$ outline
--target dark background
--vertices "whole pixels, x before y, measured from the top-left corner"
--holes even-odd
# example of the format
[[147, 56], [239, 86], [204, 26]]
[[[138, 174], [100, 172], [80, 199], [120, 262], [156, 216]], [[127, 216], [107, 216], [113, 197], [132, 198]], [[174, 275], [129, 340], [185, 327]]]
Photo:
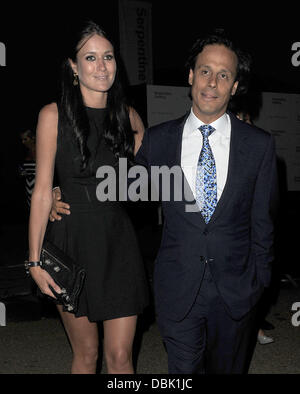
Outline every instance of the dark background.
[[[1, 222], [9, 225], [26, 220], [23, 183], [17, 176], [17, 169], [22, 153], [19, 137], [19, 132], [28, 128], [35, 128], [38, 114], [41, 107], [55, 99], [58, 83], [60, 64], [63, 53], [62, 41], [68, 26], [83, 18], [91, 18], [107, 31], [117, 44], [119, 39], [118, 16], [118, 4], [117, 0], [103, 1], [93, 2], [43, 2], [38, 5], [27, 2], [20, 5], [16, 3], [0, 11], [0, 41], [6, 45], [7, 66], [0, 68], [0, 118], [1, 141], [0, 161], [1, 191], [2, 199]], [[300, 41], [300, 32], [296, 6], [273, 3], [267, 7], [251, 2], [243, 2], [233, 7], [226, 3], [204, 3], [190, 0], [178, 1], [154, 1], [152, 2], [153, 42], [153, 63], [154, 73], [153, 84], [187, 86], [187, 72], [184, 65], [190, 47], [196, 39], [215, 27], [224, 28], [239, 44], [252, 55], [254, 61], [252, 85], [260, 91], [292, 93], [300, 93], [300, 67], [294, 67], [291, 62], [292, 53], [291, 48], [294, 42]], [[282, 201], [292, 208], [292, 212], [285, 220], [284, 226], [289, 228], [292, 239], [284, 239], [280, 241], [290, 262], [296, 263], [296, 246], [297, 222], [299, 215], [299, 193], [283, 190]], [[133, 100], [144, 105], [145, 101], [136, 96], [142, 93], [132, 89]], [[143, 114], [147, 108], [138, 108]]]
[[[285, 10], [276, 8], [260, 10], [252, 3], [240, 3], [240, 7], [229, 9], [227, 4], [212, 3], [206, 8], [197, 1], [188, 0], [175, 2], [166, 0], [162, 1], [152, 0], [153, 42], [153, 52], [154, 84], [187, 86], [187, 73], [184, 66], [188, 51], [194, 40], [215, 27], [222, 27], [243, 48], [250, 52], [254, 60], [253, 73], [256, 85], [263, 91], [272, 91], [290, 93], [300, 93], [300, 67], [294, 67], [291, 62], [292, 53], [291, 48], [293, 43], [300, 40], [300, 31], [296, 11], [291, 7]], [[70, 25], [83, 18], [90, 18], [96, 21], [107, 31], [117, 44], [119, 39], [118, 16], [118, 0], [100, 1], [94, 2], [81, 2], [76, 4], [63, 1], [64, 7], [52, 1], [33, 6], [28, 2], [24, 5], [15, 5], [15, 9], [4, 10], [0, 15], [0, 41], [4, 42], [7, 48], [7, 66], [0, 68], [1, 93], [2, 109], [8, 117], [13, 116], [10, 133], [34, 123], [38, 112], [43, 105], [54, 99], [58, 81], [61, 58], [64, 54], [63, 39]]]

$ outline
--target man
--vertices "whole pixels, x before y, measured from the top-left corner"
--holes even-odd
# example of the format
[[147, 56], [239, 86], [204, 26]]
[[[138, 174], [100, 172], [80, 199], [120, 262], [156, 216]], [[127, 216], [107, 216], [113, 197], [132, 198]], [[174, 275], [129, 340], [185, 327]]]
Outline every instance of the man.
[[[274, 141], [270, 134], [240, 121], [234, 116], [226, 112], [231, 96], [243, 88], [243, 80], [249, 70], [249, 60], [231, 42], [221, 36], [213, 35], [197, 41], [193, 47], [188, 61], [189, 69], [188, 81], [191, 86], [192, 108], [189, 114], [181, 118], [152, 127], [146, 131], [142, 145], [136, 156], [136, 161], [149, 169], [153, 166], [181, 166], [185, 181], [193, 194], [194, 200], [191, 204], [184, 199], [179, 201], [171, 195], [170, 201], [162, 201], [164, 224], [161, 246], [156, 260], [154, 276], [154, 289], [157, 320], [168, 354], [169, 373], [243, 373], [247, 371], [248, 347], [254, 324], [255, 307], [264, 289], [270, 284], [273, 236], [273, 226], [270, 212], [276, 198], [276, 171]], [[189, 209], [190, 205], [200, 207], [196, 209]]]
[[199, 208], [198, 212], [188, 211], [186, 201], [162, 201], [165, 221], [161, 246], [156, 260], [154, 276], [154, 287], [157, 321], [166, 346], [170, 373], [243, 373], [247, 371], [248, 347], [253, 328], [256, 305], [264, 289], [270, 282], [270, 264], [272, 260], [273, 226], [270, 212], [276, 197], [276, 171], [274, 141], [270, 134], [240, 121], [234, 116], [226, 112], [231, 96], [243, 88], [242, 83], [249, 69], [249, 60], [224, 37], [213, 35], [197, 41], [192, 49], [189, 61], [189, 82], [191, 86], [192, 108], [189, 114], [183, 118], [158, 125], [147, 130], [141, 147], [136, 156], [136, 161], [148, 167], [166, 165], [170, 167], [180, 165]]

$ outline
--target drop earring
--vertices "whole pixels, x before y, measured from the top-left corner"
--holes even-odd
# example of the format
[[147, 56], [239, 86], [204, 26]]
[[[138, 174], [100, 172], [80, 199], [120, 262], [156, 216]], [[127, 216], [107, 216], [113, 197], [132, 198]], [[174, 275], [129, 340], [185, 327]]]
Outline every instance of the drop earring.
[[74, 76], [73, 85], [76, 86], [78, 85], [78, 74], [76, 73], [74, 73]]

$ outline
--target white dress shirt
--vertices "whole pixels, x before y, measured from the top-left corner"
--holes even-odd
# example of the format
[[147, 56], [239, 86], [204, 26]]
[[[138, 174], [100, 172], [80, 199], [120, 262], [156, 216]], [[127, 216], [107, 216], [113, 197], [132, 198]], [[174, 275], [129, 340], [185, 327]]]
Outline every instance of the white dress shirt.
[[[182, 169], [195, 198], [196, 198], [196, 194], [195, 189], [197, 165], [203, 142], [203, 138], [199, 127], [204, 124], [201, 120], [196, 117], [192, 109], [191, 112], [185, 123], [182, 138], [181, 165]], [[225, 113], [210, 125], [216, 129], [209, 137], [209, 141], [216, 164], [217, 184], [217, 200], [219, 201], [223, 191], [227, 178], [229, 157], [231, 129], [231, 124], [229, 115]]]

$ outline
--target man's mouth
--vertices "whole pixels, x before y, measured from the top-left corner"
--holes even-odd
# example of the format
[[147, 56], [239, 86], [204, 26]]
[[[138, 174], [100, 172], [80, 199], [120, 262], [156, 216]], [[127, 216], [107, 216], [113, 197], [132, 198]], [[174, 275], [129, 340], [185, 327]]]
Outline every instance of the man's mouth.
[[206, 93], [201, 93], [201, 94], [204, 99], [204, 100], [208, 101], [212, 101], [218, 98], [217, 96], [212, 94]]

